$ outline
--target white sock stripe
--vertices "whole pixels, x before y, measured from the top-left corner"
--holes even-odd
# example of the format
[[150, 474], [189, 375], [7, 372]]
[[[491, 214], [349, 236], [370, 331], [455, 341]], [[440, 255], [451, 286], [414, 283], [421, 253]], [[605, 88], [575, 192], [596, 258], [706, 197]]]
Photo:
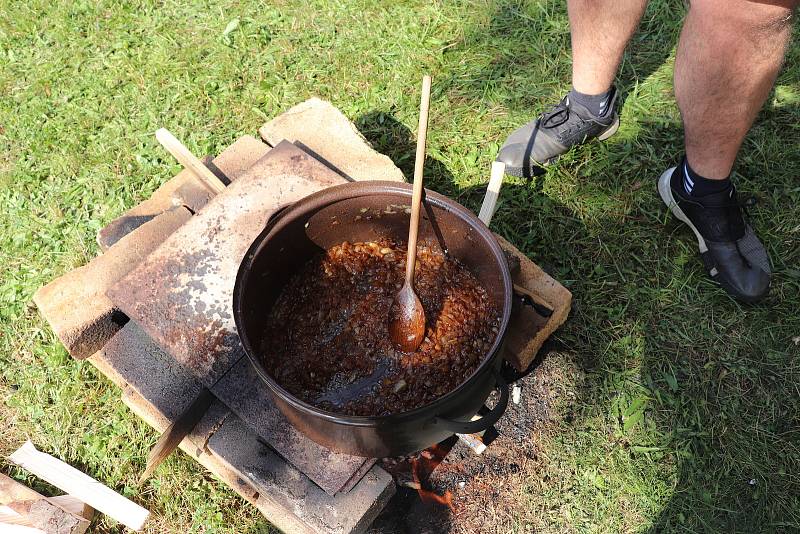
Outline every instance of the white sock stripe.
[[692, 188], [694, 186], [694, 182], [691, 179], [689, 175], [688, 165], [684, 162], [684, 178], [685, 182], [689, 184]]

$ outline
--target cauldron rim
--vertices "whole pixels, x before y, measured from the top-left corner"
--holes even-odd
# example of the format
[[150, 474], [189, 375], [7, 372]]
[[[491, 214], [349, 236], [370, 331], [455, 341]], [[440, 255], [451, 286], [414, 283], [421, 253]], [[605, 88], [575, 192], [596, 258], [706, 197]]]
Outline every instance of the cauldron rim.
[[491, 372], [496, 358], [501, 357], [500, 353], [511, 316], [513, 285], [510, 272], [502, 249], [489, 228], [472, 212], [454, 200], [426, 188], [423, 197], [424, 201], [438, 208], [456, 214], [460, 220], [474, 229], [491, 251], [499, 269], [503, 287], [503, 302], [501, 320], [497, 335], [491, 348], [486, 352], [480, 365], [465, 379], [447, 393], [422, 406], [406, 411], [387, 415], [369, 416], [348, 415], [321, 409], [296, 397], [280, 385], [266, 370], [250, 340], [243, 323], [242, 297], [251, 271], [251, 266], [259, 251], [274, 232], [278, 232], [295, 219], [320, 210], [337, 202], [365, 196], [392, 194], [407, 195], [410, 201], [412, 187], [410, 183], [377, 180], [347, 182], [318, 191], [278, 210], [255, 239], [242, 260], [237, 274], [233, 295], [233, 308], [235, 324], [246, 355], [262, 381], [282, 400], [301, 412], [335, 423], [359, 427], [384, 427], [403, 421], [440, 415], [437, 409], [445, 405], [484, 373]]

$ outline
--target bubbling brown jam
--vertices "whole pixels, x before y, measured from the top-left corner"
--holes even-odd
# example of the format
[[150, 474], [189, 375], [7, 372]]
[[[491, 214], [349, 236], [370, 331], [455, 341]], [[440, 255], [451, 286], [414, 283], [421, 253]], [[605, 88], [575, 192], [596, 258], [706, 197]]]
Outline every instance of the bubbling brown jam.
[[404, 412], [424, 405], [453, 390], [476, 370], [498, 335], [500, 315], [475, 277], [458, 261], [426, 246], [418, 246], [414, 287], [426, 313], [426, 337], [416, 352], [404, 353], [395, 349], [388, 335], [389, 310], [396, 295], [403, 285], [407, 249], [401, 244], [381, 241], [365, 243], [343, 243], [310, 260], [285, 286], [269, 315], [263, 340], [264, 365], [279, 384], [293, 395], [321, 409], [348, 415], [378, 416]]

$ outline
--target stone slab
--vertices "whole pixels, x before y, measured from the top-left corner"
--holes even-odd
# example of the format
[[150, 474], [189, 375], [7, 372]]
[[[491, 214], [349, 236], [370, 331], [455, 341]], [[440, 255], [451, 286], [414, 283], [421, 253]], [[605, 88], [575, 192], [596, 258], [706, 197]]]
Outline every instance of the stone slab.
[[184, 365], [207, 387], [211, 387], [243, 354], [232, 315], [232, 299], [236, 273], [247, 249], [263, 228], [270, 215], [280, 207], [326, 187], [344, 182], [340, 177], [291, 144], [283, 143], [272, 150], [245, 174], [212, 200], [205, 208], [155, 250], [144, 262], [108, 290], [108, 295], [132, 319], [136, 320], [157, 343]]
[[[247, 249], [275, 210], [321, 189], [344, 182], [342, 178], [290, 143], [281, 143], [220, 194], [176, 233], [172, 235], [138, 267], [107, 292], [110, 298], [158, 344], [191, 372], [205, 386], [211, 388], [244, 355], [232, 315], [232, 296], [236, 273]], [[302, 448], [291, 445], [296, 442], [274, 433], [265, 425], [256, 427], [262, 438], [327, 491], [338, 491], [364, 465], [364, 458], [329, 452], [323, 464], [316, 458], [295, 454]], [[252, 412], [237, 413], [242, 404], [228, 405], [243, 420]], [[305, 446], [313, 449], [319, 446], [304, 436]]]
[[33, 299], [40, 311], [68, 351], [74, 357], [80, 359], [88, 357], [98, 350], [119, 330], [126, 320], [105, 294], [106, 290], [133, 269], [169, 235], [191, 218], [191, 212], [183, 207], [177, 207], [156, 216], [126, 236], [104, 254], [95, 258], [86, 265], [69, 272], [38, 290]]
[[373, 466], [351, 491], [329, 496], [294, 467], [279, 460], [271, 450], [262, 444], [239, 418], [229, 418], [208, 442], [208, 449], [243, 473], [254, 487], [273, 487], [272, 491], [260, 493], [260, 497], [277, 510], [293, 510], [293, 520], [298, 519], [312, 532], [334, 532], [349, 533], [364, 532], [394, 493], [395, 486], [391, 476], [378, 466]]
[[314, 469], [310, 473], [305, 466], [335, 466], [344, 461], [349, 464], [358, 464], [358, 471], [354, 471], [351, 476], [364, 473], [374, 463], [375, 459], [364, 459], [336, 453], [310, 440], [290, 423], [275, 405], [265, 386], [248, 360], [243, 358], [216, 384], [210, 390], [220, 399], [235, 413], [257, 434], [264, 437], [274, 449], [300, 467], [326, 492], [333, 494], [343, 489], [348, 481], [343, 481], [340, 475], [340, 470]]
[[345, 115], [329, 102], [316, 98], [312, 98], [293, 107], [266, 123], [259, 129], [259, 133], [264, 141], [273, 146], [277, 145], [281, 140], [287, 140], [297, 144], [344, 177], [351, 180], [380, 180], [405, 181], [402, 173], [387, 156], [375, 151], [355, 126]]
[[548, 317], [543, 317], [527, 307], [516, 308], [509, 324], [506, 344], [507, 350], [507, 359], [520, 371], [527, 369], [533, 361], [545, 340], [561, 325], [566, 321], [571, 307], [572, 293], [548, 274], [510, 243], [499, 235], [494, 234], [505, 253], [519, 259], [519, 269], [514, 275], [514, 283], [520, 285], [539, 297], [544, 304], [554, 312]]
[[[190, 171], [184, 169], [157, 189], [148, 199], [128, 210], [97, 233], [97, 242], [103, 252], [130, 232], [161, 213], [182, 204], [195, 213], [207, 203], [211, 196]], [[219, 178], [227, 183], [234, 180], [268, 152], [270, 147], [249, 134], [238, 139], [214, 159], [207, 157], [202, 160]]]
[[[108, 378], [123, 390], [123, 402], [142, 397], [147, 403], [130, 406], [139, 416], [148, 421], [158, 421], [160, 427], [165, 428], [179, 417], [198, 395], [204, 386], [170, 356], [157, 346], [152, 340], [134, 321], [130, 321], [99, 351], [90, 358], [90, 362]], [[201, 421], [186, 439], [199, 449], [203, 448], [209, 436], [229, 413], [228, 409], [221, 401], [215, 401]], [[153, 412], [144, 414], [138, 411], [139, 405]]]

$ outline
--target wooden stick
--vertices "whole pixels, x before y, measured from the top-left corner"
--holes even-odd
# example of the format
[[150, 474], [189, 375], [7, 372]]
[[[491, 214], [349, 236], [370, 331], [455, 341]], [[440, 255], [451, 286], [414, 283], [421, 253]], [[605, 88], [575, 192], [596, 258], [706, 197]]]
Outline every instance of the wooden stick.
[[22, 525], [40, 529], [48, 534], [56, 532], [66, 534], [83, 534], [87, 529], [90, 522], [85, 518], [72, 513], [60, 505], [55, 500], [48, 498], [7, 476], [0, 474], [0, 504], [7, 505], [0, 508], [0, 521], [9, 524]]
[[[178, 447], [180, 443], [193, 429], [205, 413], [215, 398], [208, 389], [204, 388], [198, 396], [192, 403], [165, 431], [151, 450], [148, 455], [145, 469], [137, 484], [142, 485], [165, 459]], [[196, 157], [173, 135], [165, 128], [160, 128], [155, 134], [157, 139], [166, 150], [180, 163], [194, 174], [212, 193], [217, 194], [225, 190], [225, 184], [216, 177], [201, 160]]]
[[405, 282], [409, 285], [413, 285], [413, 278], [416, 254], [421, 201], [423, 190], [423, 175], [426, 152], [426, 142], [430, 101], [431, 78], [428, 74], [423, 77], [417, 140], [414, 179], [411, 204], [412, 208], [410, 221]]
[[505, 163], [495, 161], [492, 163], [491, 174], [487, 190], [479, 214], [479, 219], [488, 227], [495, 212], [500, 190], [505, 172]]
[[225, 190], [225, 185], [213, 172], [196, 157], [176, 138], [164, 127], [156, 131], [156, 138], [167, 151], [182, 165], [189, 170], [213, 193], [217, 194]]
[[13, 462], [53, 485], [70, 494], [133, 530], [140, 530], [150, 514], [147, 510], [110, 489], [106, 486], [58, 459], [37, 450], [29, 440], [8, 458]]
[[149, 452], [145, 469], [138, 482], [140, 486], [148, 479], [159, 465], [175, 450], [183, 439], [192, 431], [211, 405], [215, 397], [208, 388], [204, 388], [198, 396], [184, 412], [164, 432], [158, 441]]

